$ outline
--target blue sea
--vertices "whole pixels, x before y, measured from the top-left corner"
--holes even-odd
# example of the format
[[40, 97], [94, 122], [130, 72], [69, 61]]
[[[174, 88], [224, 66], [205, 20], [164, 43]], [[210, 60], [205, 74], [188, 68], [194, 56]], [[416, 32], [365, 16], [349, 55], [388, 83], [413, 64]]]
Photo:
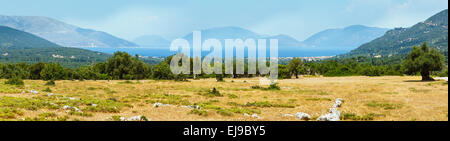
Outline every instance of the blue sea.
[[[89, 50], [112, 54], [115, 52], [120, 51], [124, 52], [122, 51], [128, 52], [128, 53], [133, 55], [137, 54], [141, 56], [165, 57], [176, 54], [178, 52], [172, 52], [167, 48], [144, 47], [119, 47], [117, 48], [83, 48]], [[348, 52], [349, 51], [341, 50], [279, 50], [278, 56], [281, 57], [304, 57], [325, 56], [333, 56], [343, 54]], [[201, 54], [203, 56], [207, 55], [207, 51]]]

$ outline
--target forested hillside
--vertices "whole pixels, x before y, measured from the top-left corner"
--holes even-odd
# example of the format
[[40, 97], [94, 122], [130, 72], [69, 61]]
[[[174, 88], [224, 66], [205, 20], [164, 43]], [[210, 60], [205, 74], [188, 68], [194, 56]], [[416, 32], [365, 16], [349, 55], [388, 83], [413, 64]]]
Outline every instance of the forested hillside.
[[106, 59], [112, 55], [108, 54], [81, 49], [75, 48], [63, 47], [41, 38], [31, 34], [4, 26], [0, 26], [0, 62], [7, 63], [14, 63], [23, 62], [27, 63], [48, 62], [58, 62], [64, 66], [74, 68], [83, 65], [87, 65], [92, 63], [102, 61], [100, 62], [106, 61]]
[[363, 45], [347, 54], [341, 55], [343, 57], [367, 56], [368, 57], [388, 57], [398, 55], [404, 55], [412, 50], [413, 46], [421, 44], [425, 42], [431, 47], [436, 49], [446, 56], [448, 56], [448, 10], [445, 10], [431, 17], [425, 21], [417, 24], [409, 28], [397, 28], [389, 31], [383, 36]]

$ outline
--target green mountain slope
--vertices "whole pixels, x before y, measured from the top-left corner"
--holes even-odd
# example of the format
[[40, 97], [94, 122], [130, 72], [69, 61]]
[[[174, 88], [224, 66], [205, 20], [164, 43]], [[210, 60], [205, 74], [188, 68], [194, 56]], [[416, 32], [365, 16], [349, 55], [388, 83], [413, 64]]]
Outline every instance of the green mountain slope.
[[398, 55], [404, 55], [410, 52], [413, 46], [422, 44], [423, 42], [427, 42], [428, 45], [439, 50], [439, 51], [448, 56], [448, 9], [446, 9], [424, 21], [417, 24], [409, 28], [397, 28], [389, 31], [383, 36], [363, 45], [347, 54], [341, 55], [343, 57], [353, 57], [357, 56], [378, 57], [388, 57]]
[[74, 48], [62, 47], [51, 42], [36, 36], [32, 34], [28, 33], [4, 26], [0, 26], [0, 63], [13, 63], [24, 62], [28, 63], [45, 62], [58, 62], [67, 67], [76, 67], [82, 65], [86, 65], [97, 61], [105, 61], [111, 55], [82, 49]]

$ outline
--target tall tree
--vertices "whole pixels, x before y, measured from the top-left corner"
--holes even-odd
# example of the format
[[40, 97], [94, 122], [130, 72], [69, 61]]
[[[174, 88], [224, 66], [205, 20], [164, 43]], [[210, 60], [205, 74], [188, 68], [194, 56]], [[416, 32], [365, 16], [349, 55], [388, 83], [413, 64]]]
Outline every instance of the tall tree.
[[59, 80], [64, 79], [64, 78], [66, 74], [65, 69], [59, 64], [53, 63], [49, 63], [48, 65], [47, 63], [40, 73], [42, 79], [45, 80]]
[[303, 65], [303, 61], [299, 58], [293, 58], [295, 59], [291, 60], [287, 67], [291, 75], [295, 75], [296, 78], [298, 78], [298, 76], [301, 72], [303, 68], [302, 69]]
[[407, 74], [414, 74], [418, 72], [420, 73], [422, 77], [422, 81], [433, 81], [434, 79], [430, 77], [431, 71], [438, 71], [442, 70], [443, 66], [443, 60], [444, 56], [434, 49], [435, 48], [431, 49], [428, 47], [426, 43], [423, 43], [420, 48], [416, 46], [414, 46], [413, 50], [412, 50], [403, 64], [404, 69]]

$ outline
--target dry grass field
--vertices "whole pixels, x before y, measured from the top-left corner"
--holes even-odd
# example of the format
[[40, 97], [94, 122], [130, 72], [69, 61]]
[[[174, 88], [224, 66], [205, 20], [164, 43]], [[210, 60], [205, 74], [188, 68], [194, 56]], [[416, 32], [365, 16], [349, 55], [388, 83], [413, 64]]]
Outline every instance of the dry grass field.
[[[56, 81], [56, 86], [46, 86], [44, 81], [26, 80], [24, 86], [20, 87], [5, 85], [4, 80], [0, 80], [0, 120], [12, 120], [67, 121], [77, 120], [86, 121], [105, 121], [118, 120], [122, 117], [129, 118], [134, 116], [141, 115], [152, 121], [249, 121], [257, 120], [262, 121], [297, 121], [296, 117], [285, 117], [284, 114], [294, 114], [298, 112], [308, 113], [314, 120], [321, 115], [325, 114], [336, 98], [344, 98], [344, 103], [339, 110], [343, 113], [340, 119], [345, 121], [360, 120], [387, 121], [448, 121], [448, 83], [443, 81], [421, 82], [419, 77], [402, 77], [398, 76], [370, 77], [356, 76], [354, 77], [303, 77], [298, 79], [282, 80], [278, 81], [279, 90], [264, 89], [269, 86], [259, 86], [259, 78], [237, 79], [225, 79], [225, 82], [218, 82], [214, 79], [190, 80], [186, 82], [144, 80], [138, 81]], [[185, 105], [197, 105], [202, 108], [198, 110], [185, 107]], [[157, 102], [170, 105], [171, 106], [152, 107]], [[65, 105], [82, 110], [63, 109]], [[256, 113], [259, 118], [244, 115], [245, 113], [251, 115]], [[38, 94], [32, 94], [30, 90], [38, 91]], [[211, 92], [214, 87], [218, 92]]]

